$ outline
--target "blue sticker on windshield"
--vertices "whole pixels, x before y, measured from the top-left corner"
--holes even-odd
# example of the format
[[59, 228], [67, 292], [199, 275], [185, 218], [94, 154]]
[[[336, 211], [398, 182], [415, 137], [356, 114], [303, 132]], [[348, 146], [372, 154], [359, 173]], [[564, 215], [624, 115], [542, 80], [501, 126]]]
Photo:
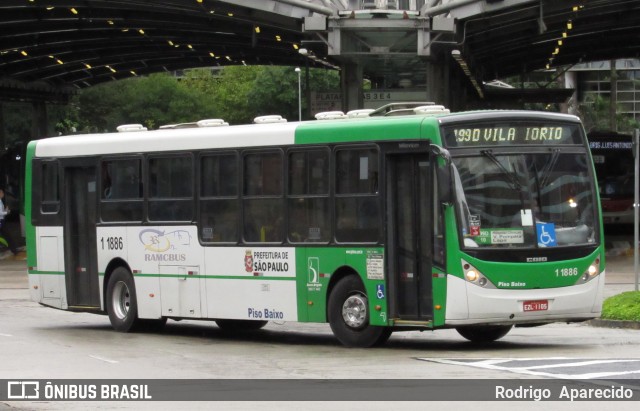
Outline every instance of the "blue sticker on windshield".
[[543, 247], [552, 247], [557, 246], [556, 232], [554, 223], [536, 223], [537, 237], [538, 246]]

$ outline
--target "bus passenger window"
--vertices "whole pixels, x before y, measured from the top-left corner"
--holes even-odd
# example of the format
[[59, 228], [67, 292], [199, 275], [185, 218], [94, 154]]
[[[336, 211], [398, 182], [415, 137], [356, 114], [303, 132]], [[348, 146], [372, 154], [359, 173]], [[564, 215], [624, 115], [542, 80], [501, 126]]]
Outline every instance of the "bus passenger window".
[[329, 152], [325, 149], [317, 149], [292, 152], [289, 155], [288, 225], [289, 230], [288, 235], [289, 241], [293, 243], [305, 242], [320, 243], [327, 243], [331, 237], [329, 194]]
[[336, 223], [336, 241], [341, 242], [377, 242], [380, 238], [382, 224], [380, 220], [378, 189], [378, 150], [370, 149], [345, 149], [336, 152], [336, 197], [335, 201]]
[[122, 160], [110, 160], [101, 162], [101, 192], [100, 196], [101, 202], [100, 207], [101, 221], [108, 222], [141, 221], [143, 214], [143, 197], [141, 175], [141, 159], [124, 159]]
[[150, 221], [191, 221], [193, 216], [193, 172], [191, 156], [172, 156], [158, 158], [154, 157], [149, 160], [149, 190], [148, 217]]
[[41, 194], [42, 192], [41, 209], [41, 213], [58, 213], [60, 207], [59, 194], [59, 186], [58, 163], [55, 161], [42, 162], [42, 183]]
[[243, 195], [243, 220], [244, 224], [243, 237], [245, 242], [259, 242], [282, 243], [284, 235], [283, 183], [283, 165], [282, 152], [278, 151], [246, 154], [243, 159], [244, 170]]
[[199, 227], [201, 241], [205, 243], [236, 243], [238, 238], [238, 225], [240, 214], [240, 210], [238, 198], [238, 166], [236, 153], [232, 152], [202, 156], [200, 164], [200, 188]]

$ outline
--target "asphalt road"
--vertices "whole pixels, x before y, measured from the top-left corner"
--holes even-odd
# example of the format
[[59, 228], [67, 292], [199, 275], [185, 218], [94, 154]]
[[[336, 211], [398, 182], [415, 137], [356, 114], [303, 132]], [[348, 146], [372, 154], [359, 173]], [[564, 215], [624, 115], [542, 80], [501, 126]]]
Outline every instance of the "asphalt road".
[[[328, 326], [321, 324], [270, 324], [261, 332], [238, 334], [225, 333], [211, 322], [197, 321], [169, 321], [163, 332], [126, 334], [113, 332], [106, 316], [66, 312], [40, 306], [29, 300], [24, 261], [13, 261], [0, 259], [0, 379], [240, 379], [247, 382], [247, 393], [253, 392], [252, 379], [343, 379], [352, 380], [381, 379], [465, 379], [470, 381], [492, 379], [524, 380], [533, 379], [636, 379], [640, 387], [640, 331], [591, 327], [586, 324], [555, 324], [534, 328], [516, 328], [500, 341], [484, 346], [470, 344], [453, 330], [395, 333], [385, 347], [370, 349], [346, 349], [333, 338]], [[147, 402], [141, 403], [120, 402], [100, 403], [39, 401], [0, 403], [0, 409], [148, 409], [303, 409], [307, 410], [336, 409], [362, 410], [427, 409], [445, 404], [434, 402], [279, 402], [226, 402], [200, 403]], [[628, 254], [608, 258], [606, 296], [634, 289], [632, 265]], [[513, 410], [513, 402], [467, 402], [456, 404], [471, 409]], [[637, 403], [619, 402], [581, 404], [580, 409], [637, 409]], [[570, 403], [553, 403], [550, 409], [569, 409]], [[532, 403], [517, 403], [519, 408], [540, 405]]]

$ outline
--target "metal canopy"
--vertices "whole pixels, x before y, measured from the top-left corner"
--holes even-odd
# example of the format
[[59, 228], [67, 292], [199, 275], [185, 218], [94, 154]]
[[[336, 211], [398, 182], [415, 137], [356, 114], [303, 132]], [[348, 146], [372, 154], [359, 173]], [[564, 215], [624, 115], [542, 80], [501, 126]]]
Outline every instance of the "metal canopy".
[[[307, 63], [320, 67], [326, 64], [356, 63], [362, 65], [365, 76], [379, 80], [386, 87], [398, 87], [409, 78], [413, 86], [425, 84], [427, 62], [440, 63], [450, 59], [455, 49], [456, 60], [478, 84], [511, 75], [583, 62], [619, 58], [637, 58], [640, 53], [640, 0], [577, 0], [573, 2], [553, 0], [166, 0], [3, 0], [0, 6], [0, 89], [19, 90], [22, 84], [37, 84], [58, 89], [87, 87], [102, 82], [155, 72], [221, 65], [257, 64], [298, 66]], [[308, 60], [298, 52], [303, 48], [308, 50]]]
[[154, 72], [206, 66], [250, 64], [298, 65], [302, 61], [295, 47], [300, 44], [302, 17], [310, 14], [309, 10], [289, 6], [269, 11], [217, 1], [180, 0], [126, 1], [3, 0], [0, 4], [0, 79], [9, 78], [22, 82], [43, 81], [51, 85], [85, 87], [106, 81]]
[[[457, 19], [456, 40], [462, 53], [468, 60], [478, 78], [485, 81], [535, 70], [575, 64], [583, 62], [625, 58], [639, 58], [640, 51], [640, 0], [587, 0], [570, 2], [553, 0], [512, 2], [512, 7], [498, 7], [484, 14], [477, 14], [480, 10], [479, 3], [452, 10], [451, 16]], [[508, 5], [508, 1], [494, 1], [486, 6]]]

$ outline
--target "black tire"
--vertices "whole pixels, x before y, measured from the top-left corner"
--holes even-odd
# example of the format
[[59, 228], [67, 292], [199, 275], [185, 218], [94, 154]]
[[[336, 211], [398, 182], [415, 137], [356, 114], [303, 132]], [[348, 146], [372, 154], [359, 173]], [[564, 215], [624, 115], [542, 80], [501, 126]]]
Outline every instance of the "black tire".
[[328, 300], [328, 308], [327, 313], [330, 326], [336, 338], [344, 345], [348, 347], [359, 347], [364, 348], [384, 344], [391, 334], [391, 329], [387, 327], [373, 326], [369, 325], [369, 305], [365, 290], [359, 278], [353, 274], [339, 280], [332, 290]]
[[461, 336], [470, 341], [476, 343], [487, 343], [495, 341], [505, 336], [511, 329], [513, 325], [507, 325], [503, 326], [468, 326], [455, 328], [456, 330]]
[[132, 275], [126, 268], [118, 267], [113, 272], [108, 282], [106, 296], [106, 305], [109, 318], [113, 328], [120, 332], [130, 332], [136, 330], [143, 323], [138, 319], [137, 302], [134, 282]]
[[262, 328], [267, 325], [268, 321], [254, 320], [226, 320], [218, 319], [220, 320], [215, 320], [216, 324], [222, 329], [226, 331], [253, 331], [258, 330]]

